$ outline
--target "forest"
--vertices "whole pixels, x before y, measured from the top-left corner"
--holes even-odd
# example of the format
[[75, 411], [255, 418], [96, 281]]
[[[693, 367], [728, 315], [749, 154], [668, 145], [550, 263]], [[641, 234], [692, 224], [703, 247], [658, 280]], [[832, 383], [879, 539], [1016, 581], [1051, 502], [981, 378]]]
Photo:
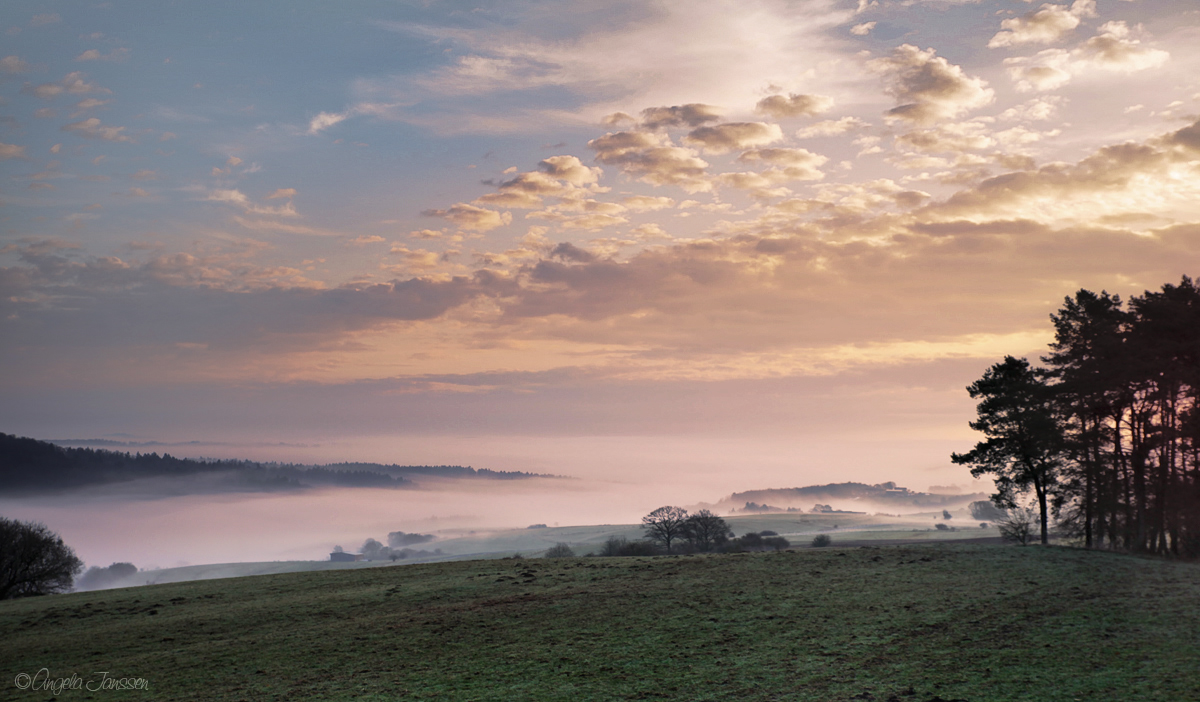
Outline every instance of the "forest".
[[1087, 547], [1190, 557], [1200, 556], [1200, 288], [1186, 275], [1178, 285], [1168, 284], [1123, 302], [1118, 295], [1080, 290], [1051, 316], [1055, 337], [1040, 366], [1010, 356], [989, 368], [967, 391], [978, 403], [978, 417], [970, 426], [986, 436], [970, 453], [952, 455], [952, 461], [971, 466], [973, 476], [995, 475], [997, 492], [993, 499], [1000, 507], [1015, 508], [1023, 495], [1032, 492], [1045, 544], [1052, 514], [1060, 529]]
[[223, 490], [244, 491], [286, 490], [317, 486], [396, 488], [414, 486], [414, 475], [438, 479], [519, 479], [539, 477], [555, 477], [517, 471], [496, 471], [465, 466], [409, 466], [368, 463], [343, 463], [324, 465], [308, 465], [226, 459], [221, 460], [180, 458], [168, 454], [119, 452], [103, 449], [61, 447], [50, 442], [0, 433], [0, 493], [22, 493], [55, 491], [126, 482], [146, 478], [182, 478], [204, 476], [214, 479], [202, 484], [194, 481], [187, 484], [194, 490], [218, 488]]

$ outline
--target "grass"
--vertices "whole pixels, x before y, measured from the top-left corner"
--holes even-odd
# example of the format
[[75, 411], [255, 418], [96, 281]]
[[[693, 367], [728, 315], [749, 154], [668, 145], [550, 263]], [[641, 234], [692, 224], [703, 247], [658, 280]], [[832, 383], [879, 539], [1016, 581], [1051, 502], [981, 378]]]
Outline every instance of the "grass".
[[[934, 530], [929, 515], [898, 517], [850, 514], [821, 515], [799, 513], [730, 516], [726, 520], [738, 535], [766, 530], [776, 531], [797, 546], [806, 546], [817, 533], [828, 533], [836, 542], [851, 542], [858, 545], [865, 541], [948, 541], [999, 537], [996, 529], [980, 530], [976, 522], [964, 522], [954, 532]], [[449, 532], [436, 541], [421, 546], [426, 550], [441, 549], [443, 554], [405, 559], [404, 565], [471, 558], [496, 558], [519, 553], [526, 556], [538, 556], [558, 542], [568, 543], [579, 556], [598, 552], [607, 538], [614, 536], [635, 540], [643, 538], [644, 530], [639, 524], [618, 524], [497, 530], [484, 532]], [[111, 585], [124, 587], [139, 585], [296, 572], [368, 568], [390, 566], [391, 562], [335, 562], [321, 561], [273, 561], [194, 565], [141, 571]]]
[[149, 680], [149, 692], [66, 690], [56, 699], [257, 700], [607, 700], [611, 699], [951, 701], [1200, 700], [1200, 565], [1067, 549], [939, 543], [875, 548], [838, 548], [698, 557], [479, 560], [189, 582], [0, 602], [0, 699], [49, 700], [51, 693], [16, 690], [13, 676], [47, 668], [53, 677], [98, 678], [95, 671]]

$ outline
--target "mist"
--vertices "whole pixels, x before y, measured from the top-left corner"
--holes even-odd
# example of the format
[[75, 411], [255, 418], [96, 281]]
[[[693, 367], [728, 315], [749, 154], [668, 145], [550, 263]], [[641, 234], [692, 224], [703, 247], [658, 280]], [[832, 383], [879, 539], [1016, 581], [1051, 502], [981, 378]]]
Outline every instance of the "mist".
[[948, 461], [949, 452], [963, 448], [955, 442], [932, 440], [763, 439], [755, 441], [697, 437], [406, 437], [310, 438], [309, 443], [274, 441], [255, 444], [227, 440], [141, 448], [180, 456], [304, 462], [363, 461], [411, 464], [456, 464], [484, 468], [556, 474], [564, 478], [509, 480], [441, 480], [420, 476], [416, 488], [392, 489], [325, 487], [280, 492], [179, 494], [178, 486], [160, 480], [137, 481], [50, 495], [0, 498], [0, 513], [10, 518], [40, 521], [59, 533], [89, 566], [131, 561], [142, 568], [250, 561], [326, 560], [336, 544], [355, 552], [368, 537], [383, 541], [391, 531], [431, 533], [443, 540], [468, 532], [520, 528], [537, 523], [562, 526], [636, 523], [650, 510], [666, 504], [686, 506], [717, 502], [735, 492], [851, 481], [873, 484], [891, 480], [920, 491], [935, 483], [974, 492], [988, 488]]

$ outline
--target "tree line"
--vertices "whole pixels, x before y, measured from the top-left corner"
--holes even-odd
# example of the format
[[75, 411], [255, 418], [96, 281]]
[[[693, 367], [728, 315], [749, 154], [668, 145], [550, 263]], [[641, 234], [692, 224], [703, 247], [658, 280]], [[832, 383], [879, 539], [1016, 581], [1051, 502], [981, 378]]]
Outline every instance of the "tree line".
[[990, 367], [967, 391], [978, 403], [976, 420], [969, 425], [987, 437], [966, 454], [952, 454], [953, 462], [971, 466], [973, 476], [995, 475], [997, 491], [993, 499], [1001, 507], [1015, 508], [1020, 495], [1033, 492], [1042, 542], [1047, 543], [1050, 515], [1056, 516], [1059, 526], [1089, 547], [1184, 556], [1200, 556], [1200, 288], [1186, 275], [1178, 285], [1168, 284], [1123, 302], [1118, 295], [1080, 290], [1050, 317], [1056, 334], [1040, 367], [1011, 356]]

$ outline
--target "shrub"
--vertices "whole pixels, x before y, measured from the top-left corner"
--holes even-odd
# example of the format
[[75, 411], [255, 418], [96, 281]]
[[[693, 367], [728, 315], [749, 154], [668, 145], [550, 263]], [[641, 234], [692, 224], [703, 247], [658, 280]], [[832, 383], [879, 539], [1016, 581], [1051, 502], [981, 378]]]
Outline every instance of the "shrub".
[[981, 521], [998, 522], [1006, 518], [1007, 512], [1000, 508], [990, 501], [985, 500], [969, 503], [969, 509], [970, 513], [973, 518]]
[[950, 527], [944, 523], [935, 523], [935, 528], [940, 531], [949, 531]]
[[549, 558], [575, 558], [575, 553], [567, 543], [560, 542], [550, 548], [545, 552], [544, 557]]
[[70, 547], [65, 544], [59, 536], [40, 523], [28, 523], [0, 518], [0, 600], [20, 597], [41, 595], [69, 591], [73, 585], [74, 576], [83, 569], [83, 564]]
[[90, 568], [79, 578], [77, 585], [80, 590], [95, 590], [113, 587], [116, 582], [137, 573], [137, 567], [130, 563], [114, 563], [107, 568], [94, 566]]
[[661, 552], [655, 544], [645, 541], [630, 541], [623, 537], [612, 536], [607, 539], [598, 554], [599, 556], [614, 557], [648, 556], [659, 555]]
[[830, 536], [826, 534], [819, 534], [812, 539], [811, 546], [817, 548], [826, 547], [832, 545], [832, 540]]
[[1010, 511], [1008, 517], [997, 524], [1002, 538], [1020, 545], [1026, 545], [1035, 538], [1035, 530], [1040, 515], [1031, 508], [1019, 507]]
[[430, 534], [410, 533], [406, 533], [401, 530], [396, 532], [390, 532], [387, 536], [388, 546], [393, 549], [398, 549], [419, 544], [428, 542], [434, 540], [435, 536]]

